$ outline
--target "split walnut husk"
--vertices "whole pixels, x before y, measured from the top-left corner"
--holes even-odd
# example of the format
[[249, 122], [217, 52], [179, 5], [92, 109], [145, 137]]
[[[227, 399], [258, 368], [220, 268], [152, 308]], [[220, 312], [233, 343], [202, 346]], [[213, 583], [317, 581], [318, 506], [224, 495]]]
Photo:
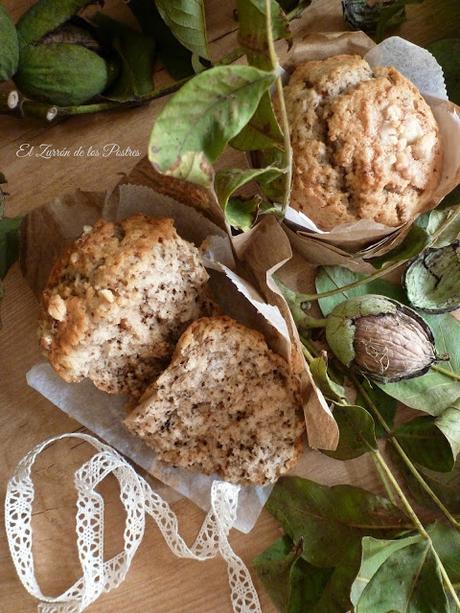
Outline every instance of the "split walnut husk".
[[376, 295], [367, 295], [350, 299], [338, 305], [327, 318], [326, 329], [326, 338], [330, 348], [339, 360], [345, 365], [356, 369], [371, 379], [384, 383], [394, 382], [419, 376], [427, 372], [433, 363], [439, 359], [436, 353], [434, 336], [429, 326], [416, 312], [394, 300]]
[[460, 241], [457, 240], [450, 244], [440, 248], [430, 248], [414, 259], [405, 272], [403, 283], [409, 300], [412, 306], [425, 312], [434, 314], [452, 311], [460, 307]]

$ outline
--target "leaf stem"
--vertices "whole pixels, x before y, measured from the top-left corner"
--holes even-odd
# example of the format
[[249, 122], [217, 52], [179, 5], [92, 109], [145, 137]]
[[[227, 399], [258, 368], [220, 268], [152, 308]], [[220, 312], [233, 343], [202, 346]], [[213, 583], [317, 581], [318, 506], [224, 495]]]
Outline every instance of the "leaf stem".
[[385, 460], [380, 451], [374, 451], [376, 460], [385, 474], [400, 499], [403, 506], [407, 514], [414, 524], [421, 536], [426, 539], [433, 555], [437, 563], [446, 587], [450, 593], [455, 603], [458, 610], [460, 611], [460, 601], [444, 566], [437, 552], [429, 535], [415, 512], [406, 496]]
[[285, 163], [286, 171], [285, 176], [283, 200], [282, 204], [284, 209], [289, 205], [292, 179], [292, 149], [290, 139], [290, 129], [285, 102], [282, 79], [281, 78], [281, 70], [275, 48], [273, 34], [273, 29], [271, 9], [271, 0], [265, 0], [265, 4], [268, 50], [269, 56], [273, 71], [278, 74], [275, 83], [279, 106], [280, 116], [282, 127], [285, 155]]
[[378, 474], [387, 495], [390, 501], [397, 507], [397, 502], [394, 495], [394, 491], [390, 485], [386, 472], [383, 469], [381, 465], [377, 456], [377, 452], [373, 449], [369, 451], [369, 452], [374, 463]]
[[353, 289], [376, 279], [380, 278], [402, 266], [406, 261], [398, 261], [379, 270], [366, 277], [326, 292], [311, 294], [303, 294], [304, 300], [312, 301], [336, 295], [345, 291]]
[[456, 209], [449, 217], [449, 214], [447, 218], [432, 235], [430, 239], [430, 245], [434, 244], [438, 238], [446, 229], [460, 214], [460, 205], [457, 205]]
[[442, 367], [437, 365], [433, 365], [432, 364], [431, 369], [455, 380], [460, 381], [460, 374], [458, 374], [451, 370]]
[[454, 517], [426, 482], [414, 465], [396, 438], [374, 402], [364, 387], [354, 374], [350, 375], [352, 381], [361, 394], [372, 411], [379, 421], [382, 426], [389, 436], [389, 439], [397, 451], [404, 463], [422, 488], [433, 501], [453, 526], [459, 530], [460, 524]]

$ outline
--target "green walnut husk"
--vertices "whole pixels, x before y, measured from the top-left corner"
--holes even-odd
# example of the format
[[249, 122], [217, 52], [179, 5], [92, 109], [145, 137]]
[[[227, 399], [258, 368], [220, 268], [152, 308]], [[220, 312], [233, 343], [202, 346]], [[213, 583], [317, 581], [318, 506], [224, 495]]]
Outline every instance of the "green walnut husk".
[[17, 70], [19, 58], [19, 52], [18, 39], [16, 29], [6, 9], [0, 4], [0, 81], [5, 81], [10, 79]]
[[18, 37], [20, 46], [26, 46], [37, 43], [48, 34], [56, 30], [85, 7], [93, 2], [93, 0], [38, 0], [22, 15], [17, 24]]
[[443, 313], [455, 310], [460, 307], [460, 240], [440, 248], [429, 248], [413, 260], [406, 270], [403, 282], [410, 304], [416, 308], [428, 313]]
[[326, 338], [330, 348], [339, 360], [348, 367], [357, 369], [370, 379], [384, 383], [394, 382], [419, 376], [425, 373], [437, 359], [433, 334], [427, 323], [412, 309], [394, 300], [379, 295], [367, 295], [349, 299], [337, 305], [327, 318], [326, 329]]
[[86, 0], [38, 0], [19, 20], [17, 26], [20, 53], [18, 70], [14, 81], [23, 94], [29, 97], [60, 106], [82, 105], [103, 92], [108, 86], [115, 71], [113, 65], [100, 55], [100, 45], [94, 38], [89, 26], [81, 19], [82, 27], [74, 26], [69, 20], [92, 1]]
[[110, 68], [106, 61], [96, 53], [82, 46], [64, 43], [52, 43], [44, 45], [32, 46], [22, 50], [18, 72], [15, 77], [15, 82], [23, 94], [61, 106], [77, 105], [82, 104], [104, 91], [110, 80]]

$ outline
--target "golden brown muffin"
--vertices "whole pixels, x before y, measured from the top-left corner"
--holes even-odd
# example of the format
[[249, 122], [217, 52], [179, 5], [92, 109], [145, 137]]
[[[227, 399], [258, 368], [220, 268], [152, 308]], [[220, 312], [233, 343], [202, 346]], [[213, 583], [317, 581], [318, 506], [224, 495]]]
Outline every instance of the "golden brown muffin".
[[426, 208], [439, 180], [442, 157], [438, 126], [430, 108], [414, 85], [392, 67], [380, 67], [373, 70], [361, 56], [341, 55], [322, 60], [306, 62], [296, 67], [284, 91], [291, 130], [294, 164], [291, 205], [306, 214], [323, 230], [329, 230], [338, 225], [366, 219], [395, 227], [413, 219]]
[[180, 338], [170, 365], [145, 392], [138, 406], [125, 421], [127, 428], [154, 448], [159, 458], [167, 463], [207, 474], [217, 473], [229, 482], [264, 484], [274, 481], [295, 463], [302, 448], [301, 436], [304, 430], [304, 419], [297, 383], [290, 374], [288, 365], [284, 359], [270, 350], [262, 334], [244, 326], [229, 317], [222, 316], [201, 319], [191, 324]]
[[158, 219], [137, 214], [116, 224], [100, 220], [69, 247], [55, 264], [43, 294], [40, 328], [40, 344], [53, 367], [63, 379], [72, 383], [88, 377], [101, 389], [110, 393], [128, 393], [138, 397], [149, 383], [165, 368], [172, 354], [178, 338], [190, 322], [199, 317], [210, 314], [212, 307], [207, 288], [208, 275], [201, 262], [198, 248], [178, 236], [171, 219]]

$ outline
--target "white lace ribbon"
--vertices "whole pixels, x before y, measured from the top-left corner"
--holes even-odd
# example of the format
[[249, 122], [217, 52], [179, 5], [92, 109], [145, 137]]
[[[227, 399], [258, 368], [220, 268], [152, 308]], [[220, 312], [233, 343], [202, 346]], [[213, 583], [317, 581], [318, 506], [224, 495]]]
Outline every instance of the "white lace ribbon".
[[[261, 608], [249, 571], [243, 562], [233, 551], [227, 538], [236, 518], [239, 486], [220, 481], [213, 481], [211, 493], [211, 508], [193, 545], [189, 548], [179, 533], [177, 517], [168, 505], [116, 450], [86, 434], [70, 433], [48, 439], [35, 447], [21, 460], [8, 484], [5, 505], [5, 524], [10, 551], [18, 574], [26, 590], [41, 602], [37, 609], [43, 613], [81, 613], [103, 593], [116, 588], [125, 579], [132, 560], [143, 537], [146, 512], [153, 518], [172, 552], [178, 557], [204, 561], [215, 557], [220, 553], [227, 563], [232, 606], [235, 613], [260, 613]], [[74, 479], [78, 494], [76, 518], [77, 545], [83, 576], [59, 597], [49, 597], [43, 594], [35, 578], [32, 544], [32, 506], [34, 498], [34, 487], [31, 475], [31, 469], [38, 455], [52, 443], [65, 438], [80, 438], [96, 448], [98, 452], [75, 472]], [[104, 528], [104, 500], [94, 489], [112, 472], [119, 483], [121, 500], [126, 512], [124, 536], [124, 550], [105, 562], [103, 558]]]

